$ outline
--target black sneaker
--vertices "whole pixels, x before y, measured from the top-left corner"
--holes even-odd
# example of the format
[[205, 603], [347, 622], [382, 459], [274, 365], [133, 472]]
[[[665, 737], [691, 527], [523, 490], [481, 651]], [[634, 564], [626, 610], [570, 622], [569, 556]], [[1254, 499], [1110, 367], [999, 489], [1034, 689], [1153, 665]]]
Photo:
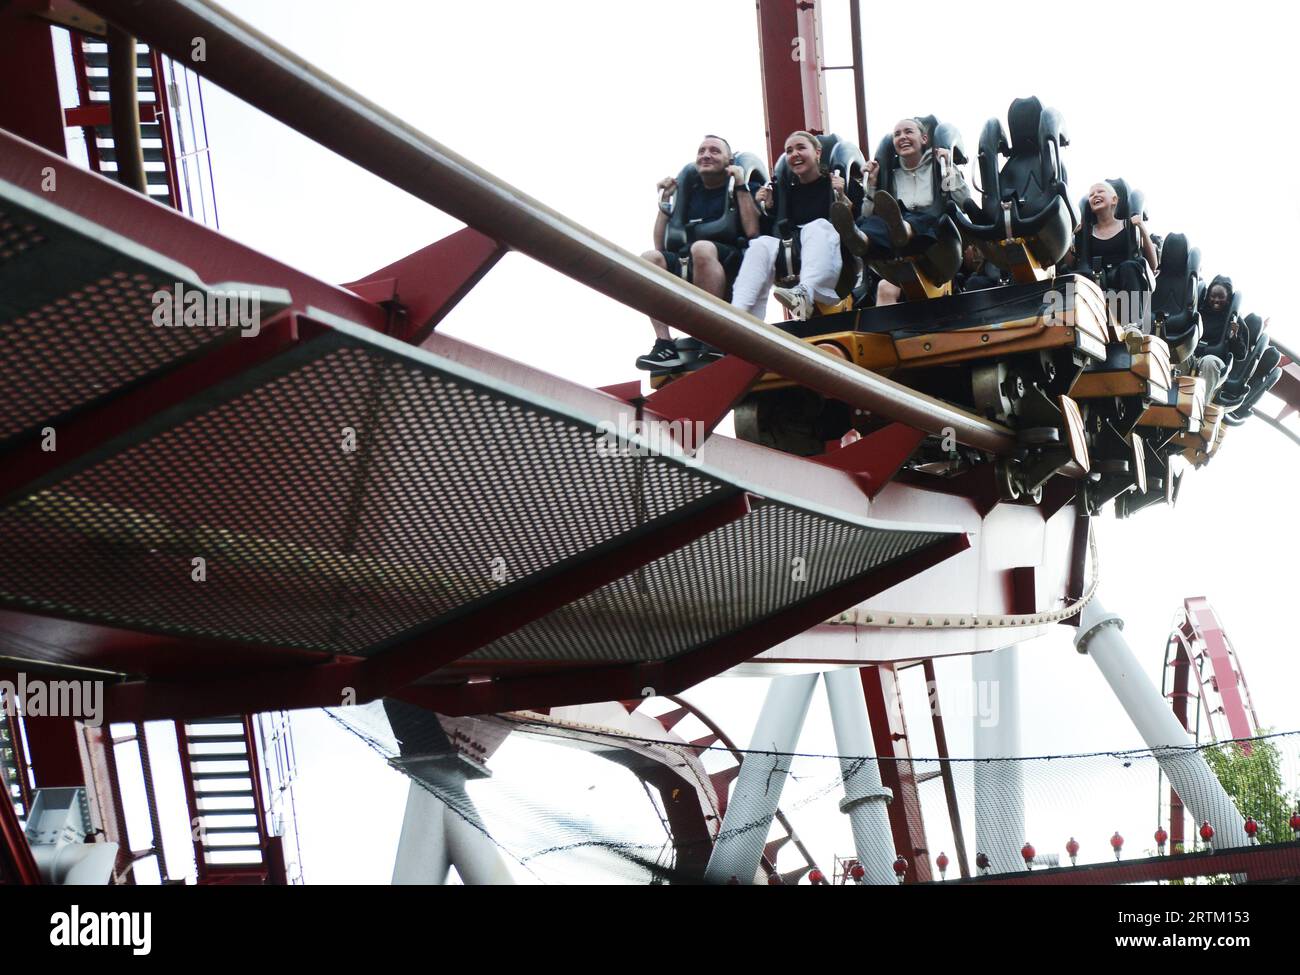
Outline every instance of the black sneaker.
[[684, 365], [684, 360], [672, 340], [658, 339], [649, 353], [639, 357], [636, 361], [636, 368], [643, 370], [655, 371], [670, 369]]

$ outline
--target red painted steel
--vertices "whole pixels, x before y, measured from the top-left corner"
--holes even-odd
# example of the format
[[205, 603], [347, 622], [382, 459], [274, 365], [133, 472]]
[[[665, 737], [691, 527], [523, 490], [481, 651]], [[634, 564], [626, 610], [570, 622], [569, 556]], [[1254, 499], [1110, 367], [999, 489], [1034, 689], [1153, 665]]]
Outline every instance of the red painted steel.
[[23, 720], [36, 789], [62, 787], [80, 787], [85, 785], [76, 722], [70, 718], [25, 715]]
[[654, 414], [670, 421], [683, 420], [702, 423], [705, 436], [712, 432], [720, 421], [733, 409], [765, 371], [762, 367], [755, 366], [734, 356], [727, 356], [661, 387], [645, 399], [645, 408]]
[[7, 794], [0, 796], [0, 884], [38, 885], [42, 882], [28, 841], [17, 818], [13, 805]]
[[847, 445], [815, 458], [819, 463], [856, 474], [861, 478], [864, 492], [873, 499], [897, 474], [907, 460], [925, 438], [925, 433], [900, 423], [893, 423], [881, 429], [874, 431]]
[[1043, 869], [949, 881], [953, 884], [1011, 885], [1110, 885], [1131, 884], [1224, 874], [1245, 875], [1249, 882], [1290, 879], [1300, 876], [1300, 842], [1235, 848], [1223, 851], [1174, 854], [1137, 860]]
[[[757, 7], [761, 79], [768, 144], [769, 162], [773, 164], [784, 154], [784, 142], [790, 132], [800, 129], [824, 131], [824, 99], [813, 117], [809, 117], [805, 97], [805, 87], [809, 66], [816, 73], [816, 61], [795, 61], [795, 54], [815, 55], [816, 47], [810, 53], [806, 39], [801, 43], [800, 21], [795, 3], [790, 0], [758, 0]], [[814, 91], [821, 92], [820, 77], [813, 81]]]
[[[402, 340], [417, 345], [424, 341], [437, 325], [506, 253], [506, 249], [493, 240], [471, 228], [465, 228], [344, 286], [371, 301], [390, 300], [399, 303], [405, 311], [404, 319], [389, 333]], [[378, 286], [383, 298], [368, 292], [368, 286]]]
[[883, 785], [891, 790], [893, 797], [887, 807], [896, 852], [908, 860], [905, 872], [906, 883], [923, 882], [932, 879], [928, 843], [926, 837], [918, 784], [914, 768], [898, 681], [898, 671], [893, 663], [862, 666], [860, 676]]
[[[85, 785], [93, 823], [103, 831], [103, 839], [119, 844], [114, 867], [114, 875], [120, 878], [119, 883], [134, 884], [134, 877], [130, 868], [135, 859], [130, 846], [118, 775], [115, 749], [109, 724], [107, 718], [99, 727], [91, 727], [67, 721], [74, 729], [79, 755], [81, 781], [76, 783]], [[33, 763], [40, 775], [40, 767], [34, 754]]]
[[926, 680], [936, 746], [936, 753], [940, 761], [940, 770], [960, 875], [964, 878], [971, 876], [967, 859], [956, 786], [949, 759], [949, 753], [941, 710], [937, 705], [938, 698], [937, 683], [933, 660], [928, 658], [922, 662], [924, 675]]
[[1236, 660], [1217, 615], [1204, 597], [1194, 597], [1184, 600], [1187, 622], [1194, 628], [1195, 638], [1212, 667], [1214, 688], [1221, 700], [1223, 717], [1227, 724], [1228, 737], [1235, 739], [1247, 738], [1255, 735], [1257, 720], [1252, 709], [1247, 707], [1248, 690], [1244, 698], [1242, 692], [1246, 689], [1244, 673], [1240, 672], [1240, 663]]
[[51, 28], [49, 24], [33, 16], [31, 11], [42, 8], [44, 4], [23, 1], [0, 7], [0, 90], [6, 94], [0, 100], [0, 130], [8, 130], [60, 156], [67, 153]]

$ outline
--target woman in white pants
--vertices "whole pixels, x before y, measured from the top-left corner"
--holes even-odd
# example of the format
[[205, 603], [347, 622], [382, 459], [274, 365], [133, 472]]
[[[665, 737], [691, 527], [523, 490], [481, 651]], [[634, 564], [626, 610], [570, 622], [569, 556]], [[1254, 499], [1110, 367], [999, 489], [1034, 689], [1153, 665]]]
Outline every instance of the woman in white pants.
[[[789, 176], [780, 190], [785, 196], [784, 214], [786, 227], [800, 234], [800, 259], [799, 282], [795, 287], [774, 289], [777, 299], [796, 319], [807, 320], [818, 301], [832, 304], [841, 300], [834, 289], [843, 267], [839, 234], [829, 220], [830, 207], [836, 197], [846, 192], [845, 180], [838, 174], [825, 171], [821, 166], [821, 144], [816, 137], [806, 131], [796, 131], [786, 139], [785, 156]], [[732, 303], [759, 318], [765, 318], [768, 298], [774, 284], [776, 263], [781, 243], [780, 238], [764, 235], [751, 239], [733, 287]], [[766, 211], [771, 205], [773, 190], [769, 184], [755, 194], [755, 201]], [[863, 190], [853, 183], [847, 190], [848, 197], [855, 207], [860, 206]]]

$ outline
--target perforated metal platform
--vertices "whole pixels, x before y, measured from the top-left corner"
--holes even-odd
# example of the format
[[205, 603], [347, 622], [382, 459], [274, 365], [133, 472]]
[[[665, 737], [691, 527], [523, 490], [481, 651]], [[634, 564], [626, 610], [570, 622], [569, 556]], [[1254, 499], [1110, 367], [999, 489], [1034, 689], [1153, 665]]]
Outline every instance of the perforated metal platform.
[[[226, 326], [174, 327], [154, 325], [155, 293], [184, 296], [186, 291], [200, 296], [205, 310], [210, 296], [257, 291], [261, 320], [268, 320], [289, 304], [289, 293], [279, 288], [234, 283], [206, 284], [189, 268], [55, 205], [57, 191], [42, 197], [0, 180], [0, 447], [179, 363], [212, 346], [239, 337], [240, 329]], [[184, 321], [181, 307], [176, 321]]]
[[[458, 638], [475, 666], [593, 666], [673, 660], [905, 561], [954, 543], [958, 529], [877, 522], [803, 499], [798, 484], [760, 483], [762, 447], [739, 468], [710, 467], [707, 444], [700, 458], [661, 455], [635, 437], [612, 444], [601, 423], [629, 407], [602, 396], [603, 416], [311, 308], [291, 308], [289, 294], [262, 287], [264, 318], [290, 306], [281, 331], [255, 355], [231, 357], [244, 340], [236, 329], [160, 328], [152, 323], [154, 290], [205, 285], [181, 265], [11, 185], [0, 183], [0, 287], [0, 454], [24, 459], [0, 510], [0, 608], [128, 631], [200, 638], [209, 655], [226, 643], [285, 651], [311, 650], [380, 662], [441, 636], [450, 624], [530, 601], [542, 606], [511, 632]], [[67, 458], [33, 455], [36, 432], [109, 413], [126, 398], [137, 405], [101, 440]], [[191, 391], [174, 377], [219, 356], [226, 365]], [[547, 604], [548, 588], [592, 568], [568, 604]], [[658, 559], [635, 559], [665, 533], [679, 533]], [[808, 462], [806, 483], [845, 476]], [[163, 386], [169, 398], [152, 409], [148, 397]], [[709, 515], [743, 497], [726, 518]]]

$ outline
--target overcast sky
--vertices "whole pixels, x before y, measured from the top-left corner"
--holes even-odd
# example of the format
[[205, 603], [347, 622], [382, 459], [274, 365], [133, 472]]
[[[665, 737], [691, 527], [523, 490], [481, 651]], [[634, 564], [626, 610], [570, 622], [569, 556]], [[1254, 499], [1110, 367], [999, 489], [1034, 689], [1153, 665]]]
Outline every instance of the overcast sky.
[[[1184, 231], [1202, 251], [1205, 276], [1228, 272], [1246, 296], [1245, 309], [1272, 316], [1273, 332], [1297, 346], [1300, 333], [1288, 315], [1298, 198], [1292, 187], [1298, 136], [1293, 125], [1294, 11], [1278, 4], [998, 4], [984, 17], [976, 5], [932, 1], [921, 6], [864, 2], [868, 113], [872, 144], [901, 116], [930, 113], [959, 125], [973, 153], [983, 121], [1029, 93], [1063, 112], [1072, 141], [1067, 163], [1076, 200], [1096, 179], [1121, 176], [1145, 192], [1154, 232]], [[650, 246], [656, 179], [679, 171], [705, 132], [723, 133], [737, 150], [764, 145], [754, 9], [749, 0], [384, 3], [230, 0], [232, 10], [329, 73], [502, 178], [634, 252]], [[1153, 508], [1128, 521], [1098, 518], [1104, 600], [1127, 619], [1126, 635], [1157, 685], [1169, 622], [1185, 596], [1207, 595], [1218, 610], [1241, 657], [1262, 723], [1282, 730], [1300, 726], [1294, 698], [1300, 671], [1289, 613], [1297, 599], [1293, 562], [1300, 535], [1292, 511], [1300, 451], [1257, 422], [1232, 432], [1211, 466], [1187, 475], [1178, 509]], [[207, 106], [223, 231], [328, 281], [349, 281], [453, 231], [459, 224], [208, 87]], [[441, 326], [446, 332], [591, 386], [627, 380], [651, 336], [644, 317], [511, 253]], [[388, 880], [405, 783], [322, 718], [298, 724], [308, 879]], [[1022, 656], [1024, 755], [1140, 746], [1140, 740], [1095, 669], [1060, 631], [1027, 646]], [[692, 694], [741, 742], [747, 742], [763, 691], [761, 680], [715, 679]], [[849, 63], [848, 2], [828, 0], [824, 6], [826, 64]], [[828, 81], [831, 127], [850, 137], [855, 127], [849, 72], [837, 72]], [[907, 682], [915, 754], [934, 754], [919, 673]], [[820, 692], [800, 749], [834, 750]], [[1153, 794], [1128, 814], [1142, 836], [1155, 827]], [[848, 853], [847, 829], [838, 819], [818, 852]], [[943, 662], [939, 679], [957, 687], [969, 678], [969, 661]], [[953, 754], [970, 754], [970, 727], [949, 722]], [[1114, 828], [1107, 819], [1070, 828], [1103, 839]], [[1043, 836], [1038, 849], [1058, 849], [1066, 837]], [[312, 820], [313, 801], [336, 815]]]

